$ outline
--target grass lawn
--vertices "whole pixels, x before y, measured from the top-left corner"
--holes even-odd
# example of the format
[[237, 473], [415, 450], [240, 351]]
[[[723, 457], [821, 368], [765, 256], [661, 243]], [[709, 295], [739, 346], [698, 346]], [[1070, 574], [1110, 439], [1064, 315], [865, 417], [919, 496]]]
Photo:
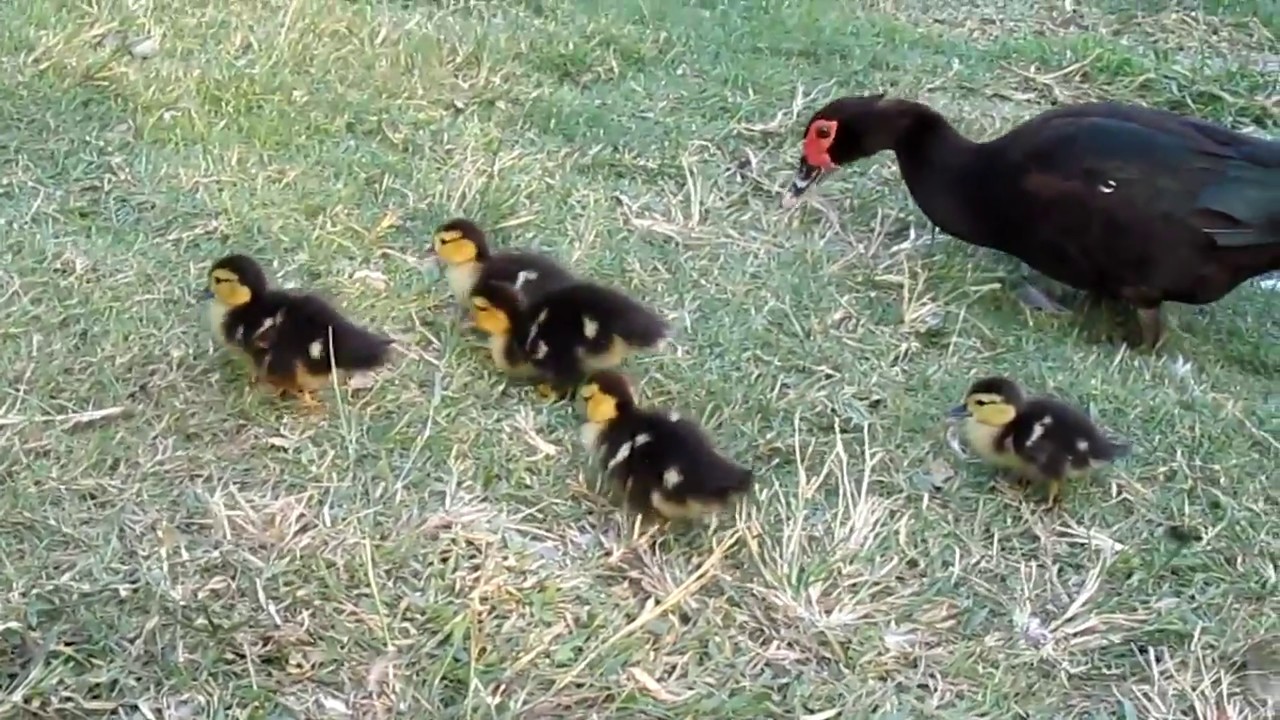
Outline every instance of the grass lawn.
[[[693, 0], [366, 3], [361, 0], [58, 3], [15, 0], [0, 4], [0, 481], [0, 717], [237, 718], [958, 718], [1261, 718], [1237, 669], [1242, 646], [1280, 627], [1276, 469], [1280, 460], [1280, 298], [1255, 284], [1208, 308], [1170, 306], [1171, 340], [1157, 357], [1130, 354], [1106, 338], [1106, 318], [1028, 316], [1008, 293], [1015, 264], [930, 232], [886, 154], [824, 184], [819, 201], [785, 214], [778, 207], [808, 114], [834, 95], [882, 91], [929, 100], [972, 135], [985, 138], [1055, 102], [1106, 97], [1150, 102], [1275, 134], [1280, 131], [1275, 5], [1225, 2], [1211, 12], [1139, 13], [1126, 3], [1006, 1], [951, 10], [935, 0]], [[452, 325], [446, 288], [425, 256], [432, 227], [458, 213], [492, 226], [495, 245], [540, 247], [662, 309], [677, 328], [673, 350], [628, 364], [645, 400], [699, 416], [730, 453], [759, 470], [755, 498], [713, 525], [647, 534], [635, 531], [596, 485], [577, 442], [577, 409], [545, 406], [496, 375], [476, 339]], [[314, 286], [401, 342], [403, 355], [367, 389], [331, 397], [329, 417], [315, 421], [248, 389], [243, 372], [211, 344], [197, 300], [209, 263], [234, 249], [260, 256], [281, 282]], [[998, 371], [1087, 405], [1112, 432], [1135, 443], [1135, 455], [1046, 513], [953, 449], [943, 417], [974, 377]], [[126, 41], [151, 33], [159, 39], [132, 58]]]

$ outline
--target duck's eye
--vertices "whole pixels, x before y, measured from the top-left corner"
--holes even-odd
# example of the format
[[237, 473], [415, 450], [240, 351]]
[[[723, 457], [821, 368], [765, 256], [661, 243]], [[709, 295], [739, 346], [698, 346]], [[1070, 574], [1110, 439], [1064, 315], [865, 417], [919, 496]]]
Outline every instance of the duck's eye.
[[815, 134], [816, 137], [823, 140], [829, 139], [831, 136], [831, 129], [827, 126], [821, 126], [816, 129]]

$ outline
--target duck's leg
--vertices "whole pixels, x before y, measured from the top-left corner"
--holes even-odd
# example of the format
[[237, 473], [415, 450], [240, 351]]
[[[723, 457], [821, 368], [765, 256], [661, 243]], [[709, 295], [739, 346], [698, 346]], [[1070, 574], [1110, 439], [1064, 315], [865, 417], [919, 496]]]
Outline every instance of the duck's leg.
[[1137, 312], [1141, 333], [1141, 347], [1148, 351], [1154, 351], [1164, 339], [1165, 329], [1160, 304], [1153, 307], [1138, 307]]
[[1059, 302], [1051, 297], [1047, 292], [1028, 281], [1021, 283], [1014, 293], [1016, 299], [1027, 309], [1052, 314], [1063, 314], [1069, 312], [1067, 308]]

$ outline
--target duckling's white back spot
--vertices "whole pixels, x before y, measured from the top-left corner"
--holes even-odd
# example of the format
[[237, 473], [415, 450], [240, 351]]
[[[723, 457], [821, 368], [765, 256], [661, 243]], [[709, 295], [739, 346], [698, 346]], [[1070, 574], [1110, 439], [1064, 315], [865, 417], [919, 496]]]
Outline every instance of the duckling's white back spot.
[[549, 310], [544, 308], [535, 319], [529, 328], [525, 341], [526, 345], [530, 344], [537, 336], [541, 326], [549, 314]]
[[1088, 453], [1090, 449], [1090, 445], [1087, 439], [1081, 438], [1076, 441], [1076, 448], [1079, 452], [1084, 453]]
[[676, 411], [672, 410], [667, 412], [667, 417], [669, 421], [676, 422], [681, 419], [681, 415]]
[[652, 438], [650, 434], [646, 433], [639, 433], [634, 439], [634, 447], [637, 448], [649, 442]]
[[316, 340], [308, 345], [308, 355], [313, 360], [319, 360], [323, 358], [324, 354], [324, 340]]
[[585, 315], [583, 317], [583, 336], [589, 340], [595, 338], [599, 331], [599, 323], [594, 319], [589, 316]]
[[607, 464], [606, 470], [611, 470], [626, 460], [630, 456], [633, 446], [632, 441], [626, 441], [621, 445]]
[[664, 489], [671, 490], [678, 486], [683, 480], [683, 476], [678, 467], [672, 466], [665, 471], [662, 476]]
[[525, 282], [532, 282], [536, 280], [539, 275], [537, 271], [533, 270], [523, 270], [517, 273], [515, 284], [514, 285], [515, 289], [519, 290]]
[[536, 360], [541, 360], [545, 358], [550, 350], [544, 341], [538, 340], [531, 357]]
[[1034, 423], [1030, 434], [1024, 445], [1029, 447], [1039, 440], [1053, 423], [1052, 416], [1047, 415]]

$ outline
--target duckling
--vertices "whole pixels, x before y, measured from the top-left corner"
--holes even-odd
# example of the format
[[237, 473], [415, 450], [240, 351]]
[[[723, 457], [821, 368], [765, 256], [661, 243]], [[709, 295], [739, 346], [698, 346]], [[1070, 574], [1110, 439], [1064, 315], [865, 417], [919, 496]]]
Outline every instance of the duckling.
[[666, 321], [649, 308], [619, 291], [589, 282], [578, 282], [555, 289], [529, 304], [524, 313], [528, 330], [524, 335], [524, 349], [531, 363], [544, 379], [537, 389], [546, 398], [561, 397], [571, 393], [590, 372], [618, 367], [630, 355], [644, 351], [660, 349], [671, 335]]
[[311, 393], [327, 385], [335, 368], [342, 377], [353, 371], [371, 370], [386, 362], [392, 340], [353, 324], [321, 297], [312, 294], [271, 288], [260, 265], [247, 255], [233, 254], [218, 260], [210, 269], [208, 294], [213, 298], [210, 317], [224, 342], [245, 354], [253, 365], [255, 382], [260, 379], [274, 387], [279, 395], [294, 395], [309, 409], [318, 409], [322, 406]]
[[445, 264], [444, 273], [449, 286], [458, 301], [460, 314], [466, 312], [472, 290], [480, 280], [493, 280], [510, 284], [526, 298], [534, 298], [549, 290], [573, 281], [575, 277], [566, 269], [549, 257], [533, 252], [510, 251], [494, 253], [489, 248], [484, 231], [474, 222], [465, 218], [455, 218], [437, 227], [433, 237], [434, 254]]
[[210, 328], [218, 341], [246, 363], [254, 385], [258, 383], [270, 340], [273, 335], [271, 331], [287, 298], [287, 293], [272, 289], [265, 273], [257, 263], [242, 255], [230, 255], [217, 262], [209, 272], [204, 297], [208, 300], [207, 315]]
[[1063, 480], [1084, 476], [1091, 469], [1100, 467], [1128, 454], [1131, 446], [1108, 439], [1086, 414], [1062, 401], [1051, 397], [1025, 398], [1021, 388], [1012, 380], [1002, 377], [988, 377], [973, 383], [966, 394], [964, 403], [950, 410], [951, 417], [964, 419], [963, 434], [970, 447], [982, 458], [992, 465], [1015, 472], [1022, 481], [1047, 486], [1047, 502], [1051, 505], [1058, 501]]
[[589, 451], [597, 454], [604, 476], [622, 488], [630, 506], [646, 514], [654, 513], [668, 520], [692, 519], [724, 509], [733, 498], [746, 494], [753, 484], [753, 471], [731, 460], [718, 451], [699, 425], [673, 411], [640, 408], [627, 378], [617, 372], [599, 371], [589, 375], [578, 393], [585, 402], [587, 422], [581, 428], [582, 441]]
[[470, 292], [471, 311], [477, 328], [488, 336], [488, 345], [494, 364], [502, 371], [513, 377], [527, 379], [537, 375], [521, 343], [514, 339], [528, 333], [523, 301], [517, 290], [510, 284], [488, 277], [477, 280]]

